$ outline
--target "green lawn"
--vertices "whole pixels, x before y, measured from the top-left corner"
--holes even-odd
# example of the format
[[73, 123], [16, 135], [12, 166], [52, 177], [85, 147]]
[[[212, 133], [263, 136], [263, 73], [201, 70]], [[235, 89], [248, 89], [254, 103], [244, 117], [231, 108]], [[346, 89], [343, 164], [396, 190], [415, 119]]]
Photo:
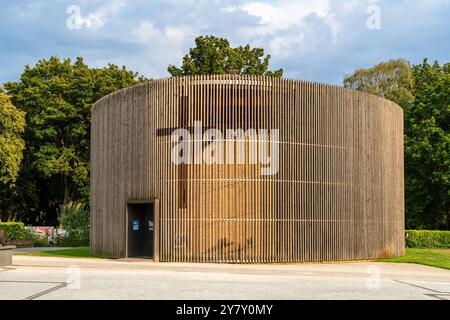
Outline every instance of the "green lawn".
[[450, 270], [450, 249], [427, 249], [411, 248], [407, 248], [405, 256], [395, 258], [383, 259], [378, 260], [384, 262], [407, 263], [412, 263], [419, 264], [436, 267], [448, 269]]
[[71, 248], [62, 250], [52, 251], [33, 252], [25, 253], [24, 253], [20, 255], [35, 256], [58, 257], [73, 258], [105, 258], [107, 257], [95, 256], [92, 255], [89, 247], [79, 247], [75, 248]]
[[[413, 263], [448, 269], [450, 270], [450, 249], [428, 249], [408, 248], [405, 255], [401, 257], [377, 260], [383, 262], [406, 263]], [[25, 253], [22, 255], [37, 256], [57, 257], [76, 258], [106, 258], [108, 257], [92, 256], [89, 247], [80, 247], [78, 248], [73, 248], [55, 251], [49, 251]]]

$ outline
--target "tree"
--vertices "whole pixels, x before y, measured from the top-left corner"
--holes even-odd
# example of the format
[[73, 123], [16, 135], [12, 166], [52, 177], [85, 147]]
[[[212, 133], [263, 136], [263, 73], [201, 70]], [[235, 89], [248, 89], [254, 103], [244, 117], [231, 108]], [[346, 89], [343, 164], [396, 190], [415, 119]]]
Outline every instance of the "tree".
[[431, 66], [426, 59], [422, 64], [417, 65], [412, 68], [415, 80], [414, 95], [415, 100], [413, 105], [407, 107], [405, 111], [405, 160], [407, 223], [410, 227], [419, 228], [450, 229], [450, 62], [441, 67], [437, 61]]
[[5, 88], [16, 106], [26, 113], [27, 126], [25, 132], [26, 149], [22, 168], [17, 183], [16, 208], [19, 218], [29, 223], [55, 224], [59, 206], [73, 200], [89, 204], [89, 163], [90, 141], [90, 110], [93, 103], [107, 94], [140, 81], [135, 73], [111, 64], [104, 68], [90, 68], [78, 57], [74, 63], [69, 59], [60, 60], [57, 56], [46, 60], [41, 60], [34, 67], [26, 66], [19, 81], [6, 83]]
[[428, 229], [450, 229], [450, 63], [440, 67], [438, 62], [431, 66], [426, 59], [422, 64], [410, 67], [406, 61], [400, 59], [382, 63], [368, 69], [358, 69], [354, 74], [347, 76], [344, 80], [344, 86], [382, 96], [395, 102], [404, 108], [405, 124], [405, 182], [406, 222], [407, 228]]
[[89, 246], [90, 226], [90, 218], [89, 211], [79, 202], [74, 203], [72, 201], [68, 203], [61, 206], [59, 212], [58, 220], [63, 229], [68, 233], [66, 237], [59, 238], [59, 244], [66, 246], [71, 246], [75, 247], [80, 246]]
[[353, 74], [349, 75], [344, 78], [344, 87], [362, 91], [381, 96], [395, 102], [401, 106], [404, 107], [413, 101], [413, 97], [412, 92], [414, 84], [414, 78], [408, 62], [403, 59], [399, 59], [381, 63], [367, 69], [357, 69]]
[[25, 126], [25, 113], [19, 110], [12, 104], [8, 95], [0, 92], [0, 183], [6, 185], [16, 181], [23, 155], [23, 151], [25, 146], [22, 136]]
[[283, 70], [268, 71], [270, 55], [264, 56], [264, 49], [260, 48], [252, 48], [248, 45], [234, 48], [230, 47], [229, 41], [225, 39], [212, 36], [200, 36], [195, 39], [196, 47], [190, 49], [188, 54], [183, 58], [181, 69], [173, 65], [169, 65], [168, 71], [173, 77], [187, 75], [199, 75], [236, 73], [244, 75], [262, 75], [280, 77], [283, 75]]
[[25, 114], [13, 105], [8, 95], [0, 92], [0, 221], [2, 221], [8, 213], [6, 211], [8, 194], [11, 194], [13, 188], [16, 181], [23, 156], [23, 152], [25, 145], [22, 135], [25, 127]]

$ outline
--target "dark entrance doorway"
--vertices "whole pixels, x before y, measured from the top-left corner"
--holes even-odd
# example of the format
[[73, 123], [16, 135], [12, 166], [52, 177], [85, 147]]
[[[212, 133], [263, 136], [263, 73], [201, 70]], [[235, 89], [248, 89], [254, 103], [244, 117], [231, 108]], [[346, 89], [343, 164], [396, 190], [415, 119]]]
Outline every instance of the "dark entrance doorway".
[[155, 226], [154, 203], [140, 203], [138, 204], [128, 204], [128, 257], [150, 258], [154, 258], [154, 234]]

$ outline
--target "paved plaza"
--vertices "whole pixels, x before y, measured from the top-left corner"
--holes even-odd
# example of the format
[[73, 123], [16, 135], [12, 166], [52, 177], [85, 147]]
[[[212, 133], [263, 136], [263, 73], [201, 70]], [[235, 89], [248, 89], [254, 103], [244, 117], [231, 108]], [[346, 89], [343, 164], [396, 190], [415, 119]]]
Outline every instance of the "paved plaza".
[[403, 299], [450, 299], [450, 271], [443, 269], [411, 264], [376, 263], [368, 262], [317, 264], [247, 265], [175, 263], [156, 263], [144, 260], [73, 259], [67, 258], [14, 255], [12, 267], [0, 268], [0, 299], [232, 299]]

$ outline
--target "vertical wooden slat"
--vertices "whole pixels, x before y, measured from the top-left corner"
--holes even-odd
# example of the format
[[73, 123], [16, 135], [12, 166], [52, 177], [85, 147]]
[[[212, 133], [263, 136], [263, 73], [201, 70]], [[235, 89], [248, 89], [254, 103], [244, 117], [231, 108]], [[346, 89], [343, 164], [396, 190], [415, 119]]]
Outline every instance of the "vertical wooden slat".
[[[403, 155], [403, 112], [396, 104], [377, 97], [336, 87], [307, 82], [258, 76], [223, 75], [219, 76], [196, 76], [152, 81], [119, 91], [101, 99], [92, 107], [91, 136], [91, 245], [93, 252], [119, 258], [127, 255], [127, 202], [131, 199], [159, 199], [158, 246], [161, 261], [235, 262], [247, 263], [345, 260], [373, 258], [389, 255], [399, 255], [404, 252]], [[170, 162], [171, 148], [175, 145], [170, 140], [170, 129], [185, 125], [192, 131], [195, 120], [200, 120], [206, 128], [219, 128], [225, 137], [225, 129], [279, 129], [280, 137], [279, 173], [273, 176], [260, 176], [261, 165], [248, 163], [249, 155], [245, 164], [203, 164], [187, 165], [184, 172]], [[243, 138], [247, 153], [257, 141], [267, 143], [268, 138], [259, 135], [255, 138]], [[275, 141], [270, 141], [269, 148], [271, 157]], [[179, 206], [184, 195], [186, 206]], [[159, 129], [167, 134], [158, 135]]]

